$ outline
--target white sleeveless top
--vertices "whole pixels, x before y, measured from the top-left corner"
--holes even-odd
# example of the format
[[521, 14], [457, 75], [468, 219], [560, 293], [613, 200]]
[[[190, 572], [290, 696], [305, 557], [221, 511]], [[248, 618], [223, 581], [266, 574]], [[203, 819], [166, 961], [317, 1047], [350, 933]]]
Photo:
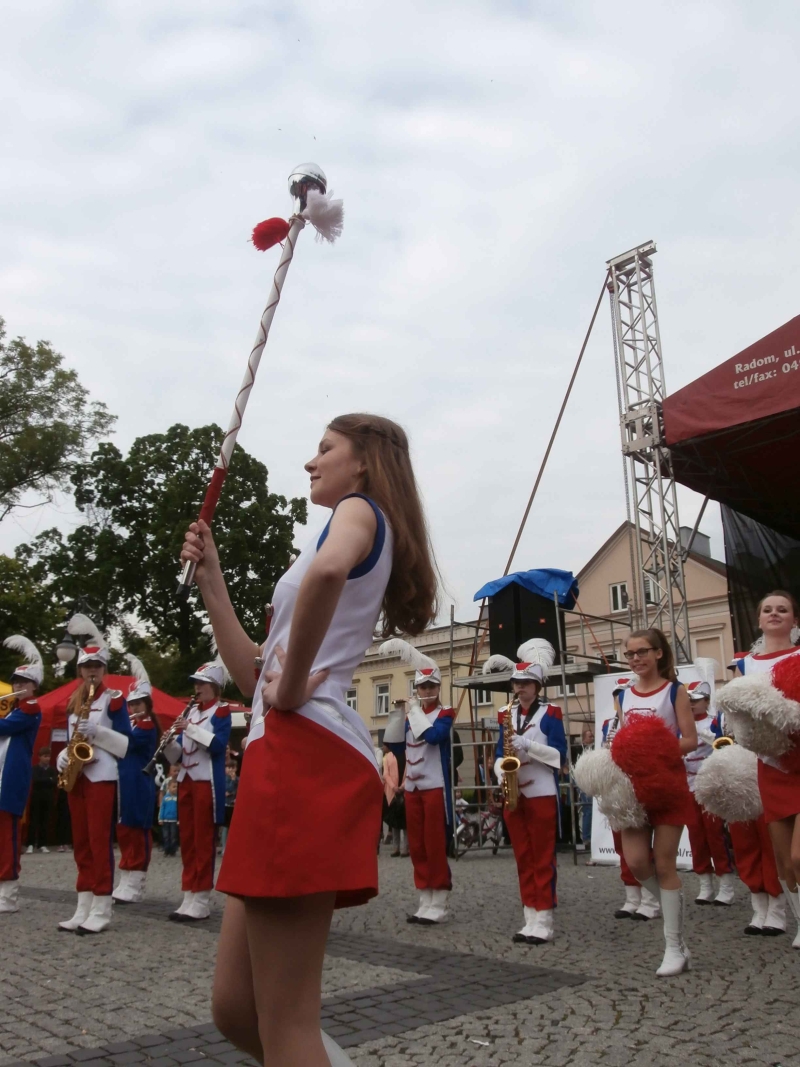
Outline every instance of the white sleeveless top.
[[[795, 647], [790, 649], [780, 651], [776, 653], [750, 653], [743, 657], [738, 657], [736, 661], [742, 674], [747, 675], [769, 673], [777, 663], [792, 656], [800, 654], [800, 648]], [[779, 760], [766, 756], [759, 756], [759, 761], [776, 769], [784, 770]]]
[[[313, 698], [295, 712], [330, 730], [364, 755], [379, 775], [370, 733], [358, 714], [345, 703], [345, 691], [352, 683], [353, 673], [373, 640], [393, 562], [393, 539], [391, 529], [383, 514], [373, 501], [361, 494], [350, 494], [367, 500], [376, 515], [377, 525], [375, 540], [369, 556], [350, 573], [340, 596], [333, 618], [312, 666], [312, 672], [328, 668], [330, 675], [316, 690]], [[309, 543], [276, 585], [273, 601], [274, 612], [269, 636], [263, 651], [264, 666], [256, 686], [248, 745], [264, 736], [264, 717], [261, 693], [265, 671], [280, 669], [274, 650], [278, 645], [288, 651], [292, 618], [300, 584], [328, 534], [330, 520], [324, 530]]]
[[623, 727], [625, 718], [629, 713], [634, 712], [641, 714], [654, 714], [661, 718], [670, 730], [678, 737], [679, 731], [678, 722], [672, 700], [672, 682], [665, 680], [663, 685], [658, 689], [652, 692], [644, 694], [638, 692], [635, 685], [631, 686], [623, 691], [620, 695], [623, 718]]

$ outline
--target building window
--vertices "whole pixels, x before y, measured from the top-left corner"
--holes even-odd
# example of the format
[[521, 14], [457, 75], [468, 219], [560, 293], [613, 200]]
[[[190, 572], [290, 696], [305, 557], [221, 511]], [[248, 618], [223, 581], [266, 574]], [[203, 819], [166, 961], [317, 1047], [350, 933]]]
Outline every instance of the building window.
[[660, 599], [658, 585], [655, 580], [645, 575], [644, 580], [644, 587], [646, 604], [657, 604]]
[[358, 708], [357, 703], [357, 688], [351, 688], [346, 691], [346, 703], [348, 707], [357, 712]]
[[408, 678], [408, 695], [409, 699], [416, 699], [416, 692], [414, 682], [415, 678], [414, 674]]
[[493, 705], [493, 695], [491, 691], [477, 690], [476, 693], [476, 706]]
[[[567, 685], [567, 695], [570, 697], [574, 697], [577, 693], [576, 684], [568, 682]], [[563, 698], [564, 694], [561, 684], [559, 684], [554, 696]]]
[[626, 609], [628, 604], [628, 594], [626, 582], [610, 584], [610, 590], [611, 612], [618, 612]]
[[375, 717], [388, 716], [389, 712], [389, 698], [390, 688], [389, 683], [380, 683], [375, 685]]

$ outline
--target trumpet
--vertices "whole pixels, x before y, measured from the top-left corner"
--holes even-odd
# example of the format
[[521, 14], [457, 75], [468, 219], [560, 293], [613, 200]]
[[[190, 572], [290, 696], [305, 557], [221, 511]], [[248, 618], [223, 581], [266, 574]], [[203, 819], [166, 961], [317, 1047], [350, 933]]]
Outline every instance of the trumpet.
[[0, 718], [6, 717], [11, 711], [16, 700], [26, 694], [26, 690], [22, 690], [18, 691], [14, 691], [1, 697], [0, 698]]
[[91, 762], [94, 758], [94, 751], [93, 747], [82, 733], [81, 728], [88, 718], [94, 698], [96, 683], [91, 681], [87, 695], [80, 707], [73, 732], [67, 746], [67, 762], [64, 770], [59, 775], [57, 781], [58, 787], [69, 793], [73, 790], [86, 764]]
[[505, 715], [503, 737], [503, 755], [500, 767], [503, 773], [502, 788], [505, 804], [509, 811], [514, 811], [518, 805], [519, 793], [518, 773], [521, 766], [521, 761], [514, 753], [511, 742], [513, 731], [513, 709], [519, 706], [517, 701], [512, 700], [505, 708]]
[[158, 762], [166, 747], [177, 735], [179, 724], [184, 723], [193, 709], [197, 704], [197, 699], [193, 697], [187, 705], [169, 728], [163, 732], [158, 745], [149, 763], [142, 769], [142, 773], [154, 777], [156, 773]]

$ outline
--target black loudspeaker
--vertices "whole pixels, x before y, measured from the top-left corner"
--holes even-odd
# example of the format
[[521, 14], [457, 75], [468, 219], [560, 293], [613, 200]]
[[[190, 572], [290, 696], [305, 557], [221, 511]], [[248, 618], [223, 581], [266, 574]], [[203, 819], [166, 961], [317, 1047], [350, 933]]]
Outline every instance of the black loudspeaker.
[[518, 658], [517, 649], [525, 641], [535, 638], [547, 639], [556, 651], [556, 662], [558, 662], [558, 626], [555, 602], [527, 590], [513, 581], [489, 599], [488, 606], [491, 654], [503, 655], [515, 662]]

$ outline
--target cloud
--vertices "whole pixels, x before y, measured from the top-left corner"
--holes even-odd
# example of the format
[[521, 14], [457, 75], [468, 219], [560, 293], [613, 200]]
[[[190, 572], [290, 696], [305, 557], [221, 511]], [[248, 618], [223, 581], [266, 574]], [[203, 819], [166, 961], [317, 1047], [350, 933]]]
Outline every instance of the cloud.
[[[239, 441], [269, 466], [272, 489], [290, 496], [307, 491], [303, 468], [327, 419], [344, 410], [380, 410], [408, 426], [439, 558], [462, 617], [469, 616], [472, 591], [502, 571], [602, 281], [605, 260], [647, 238], [657, 238], [656, 276], [668, 387], [679, 387], [795, 314], [798, 243], [797, 170], [796, 5], [716, 1], [674, 5], [483, 3], [257, 5], [246, 0], [90, 5], [46, 0], [2, 15], [6, 57], [0, 82], [8, 108], [0, 188], [0, 308], [11, 333], [50, 340], [119, 417], [118, 445], [175, 422], [226, 424], [278, 257], [247, 245], [253, 223], [290, 209], [284, 178], [299, 160], [317, 159], [346, 205], [345, 236], [331, 249], [302, 236]], [[625, 516], [609, 317], [604, 307], [514, 565], [579, 568]], [[25, 536], [25, 517], [0, 529], [0, 549]], [[682, 493], [683, 520], [692, 523], [700, 501]]]

